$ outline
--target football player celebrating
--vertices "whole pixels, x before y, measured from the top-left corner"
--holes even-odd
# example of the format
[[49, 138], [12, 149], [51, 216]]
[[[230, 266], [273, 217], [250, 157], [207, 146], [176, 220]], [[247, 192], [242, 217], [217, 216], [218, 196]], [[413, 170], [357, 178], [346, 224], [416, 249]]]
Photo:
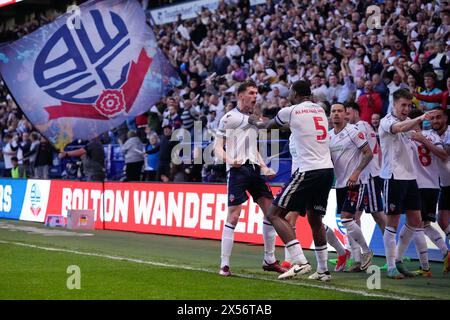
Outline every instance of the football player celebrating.
[[[414, 156], [410, 141], [410, 135], [412, 130], [423, 121], [429, 119], [431, 115], [427, 113], [415, 119], [409, 119], [408, 115], [411, 110], [412, 93], [405, 89], [399, 89], [393, 93], [394, 106], [393, 111], [381, 120], [379, 131], [382, 154], [382, 164], [380, 177], [385, 179], [384, 192], [385, 213], [387, 214], [387, 224], [383, 238], [388, 268], [388, 278], [401, 279], [406, 276], [411, 277], [416, 275], [404, 267], [402, 258], [413, 236], [417, 233], [418, 241], [422, 242], [421, 247], [426, 246], [426, 241], [422, 230], [421, 232], [420, 195], [416, 179], [415, 167], [413, 161]], [[396, 233], [402, 212], [406, 210], [406, 224], [401, 230], [398, 244], [396, 244]]]
[[[228, 196], [228, 213], [226, 222], [223, 229], [221, 247], [221, 265], [219, 274], [223, 276], [231, 276], [230, 265], [230, 258], [234, 241], [234, 231], [239, 219], [242, 208], [242, 204], [248, 200], [247, 190], [266, 215], [267, 214], [273, 198], [272, 192], [261, 175], [273, 176], [274, 172], [265, 164], [257, 148], [257, 128], [248, 122], [249, 116], [254, 110], [257, 94], [257, 85], [251, 81], [241, 83], [237, 90], [238, 102], [237, 107], [228, 112], [221, 118], [215, 145], [215, 155], [226, 163], [228, 174], [227, 186]], [[267, 271], [274, 271], [283, 274], [286, 270], [281, 267], [275, 257], [275, 231], [273, 227], [268, 221], [263, 222], [264, 254], [263, 269]], [[226, 152], [223, 148], [226, 140]]]
[[311, 267], [304, 255], [300, 244], [291, 225], [285, 218], [288, 211], [296, 211], [302, 214], [306, 214], [311, 227], [315, 245], [315, 251], [318, 264], [317, 271], [308, 278], [320, 281], [329, 281], [331, 277], [327, 265], [328, 256], [326, 235], [324, 226], [322, 222], [322, 217], [326, 212], [329, 192], [333, 181], [333, 166], [330, 155], [328, 133], [328, 121], [324, 109], [311, 101], [311, 90], [308, 82], [298, 80], [291, 87], [289, 96], [292, 106], [281, 109], [275, 118], [266, 123], [261, 122], [255, 117], [250, 121], [268, 129], [279, 128], [287, 125], [292, 132], [295, 148], [298, 154], [299, 165], [300, 169], [295, 172], [276, 197], [269, 212], [268, 218], [273, 225], [289, 251], [293, 263], [291, 268], [279, 277], [279, 279], [286, 279], [310, 272]]
[[360, 227], [356, 222], [354, 217], [358, 207], [360, 207], [364, 192], [364, 185], [366, 178], [362, 174], [365, 169], [374, 156], [364, 133], [360, 131], [353, 125], [347, 123], [345, 106], [341, 104], [335, 104], [331, 106], [331, 119], [334, 129], [330, 130], [330, 147], [336, 180], [337, 214], [341, 214], [341, 222], [347, 231], [347, 235], [360, 247], [362, 251], [359, 269], [364, 271], [370, 265], [373, 255], [366, 242]]

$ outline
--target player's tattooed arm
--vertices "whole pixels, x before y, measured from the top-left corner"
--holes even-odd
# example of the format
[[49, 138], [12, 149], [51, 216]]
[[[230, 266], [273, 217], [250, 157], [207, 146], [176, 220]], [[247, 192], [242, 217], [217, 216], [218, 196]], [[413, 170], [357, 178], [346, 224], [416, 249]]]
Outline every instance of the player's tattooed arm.
[[362, 157], [360, 162], [358, 166], [348, 179], [347, 184], [349, 187], [354, 185], [357, 184], [359, 177], [361, 173], [366, 167], [369, 164], [373, 157], [373, 154], [368, 143], [363, 146], [361, 150], [362, 154]]

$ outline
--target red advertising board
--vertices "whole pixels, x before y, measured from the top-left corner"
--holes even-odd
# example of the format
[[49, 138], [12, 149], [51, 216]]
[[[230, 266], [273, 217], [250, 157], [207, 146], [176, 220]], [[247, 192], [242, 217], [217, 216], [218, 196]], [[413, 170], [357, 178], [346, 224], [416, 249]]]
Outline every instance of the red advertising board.
[[[227, 216], [227, 198], [226, 185], [210, 184], [117, 183], [96, 183], [53, 180], [51, 184], [51, 196], [48, 207], [47, 213], [61, 212], [65, 216], [68, 209], [95, 209], [95, 229], [102, 229], [173, 235], [212, 239], [221, 239], [222, 229]], [[259, 244], [263, 244], [262, 231], [263, 214], [259, 206], [250, 200], [243, 204], [241, 216], [235, 231], [235, 241]], [[297, 224], [297, 234], [304, 247], [311, 247], [312, 243], [311, 232], [305, 219], [301, 217]], [[273, 188], [273, 193], [277, 192], [280, 188]], [[277, 244], [283, 244], [278, 238]]]

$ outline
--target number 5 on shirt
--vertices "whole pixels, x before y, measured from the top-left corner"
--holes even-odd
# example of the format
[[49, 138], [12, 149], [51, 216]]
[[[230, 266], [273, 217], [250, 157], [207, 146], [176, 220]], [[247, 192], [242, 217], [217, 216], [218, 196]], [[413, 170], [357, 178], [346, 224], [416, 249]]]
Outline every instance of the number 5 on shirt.
[[320, 141], [326, 139], [327, 135], [327, 129], [321, 124], [319, 123], [322, 122], [324, 119], [321, 117], [313, 117], [315, 125], [316, 130], [318, 130], [322, 132], [322, 134], [317, 136], [317, 140]]

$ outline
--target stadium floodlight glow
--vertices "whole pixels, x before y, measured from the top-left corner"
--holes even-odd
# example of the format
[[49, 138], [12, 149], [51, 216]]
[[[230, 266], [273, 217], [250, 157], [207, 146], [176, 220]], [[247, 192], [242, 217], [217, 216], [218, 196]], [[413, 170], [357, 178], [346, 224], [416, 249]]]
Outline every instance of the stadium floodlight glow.
[[0, 7], [1, 7], [9, 5], [23, 1], [21, 0], [0, 0]]

